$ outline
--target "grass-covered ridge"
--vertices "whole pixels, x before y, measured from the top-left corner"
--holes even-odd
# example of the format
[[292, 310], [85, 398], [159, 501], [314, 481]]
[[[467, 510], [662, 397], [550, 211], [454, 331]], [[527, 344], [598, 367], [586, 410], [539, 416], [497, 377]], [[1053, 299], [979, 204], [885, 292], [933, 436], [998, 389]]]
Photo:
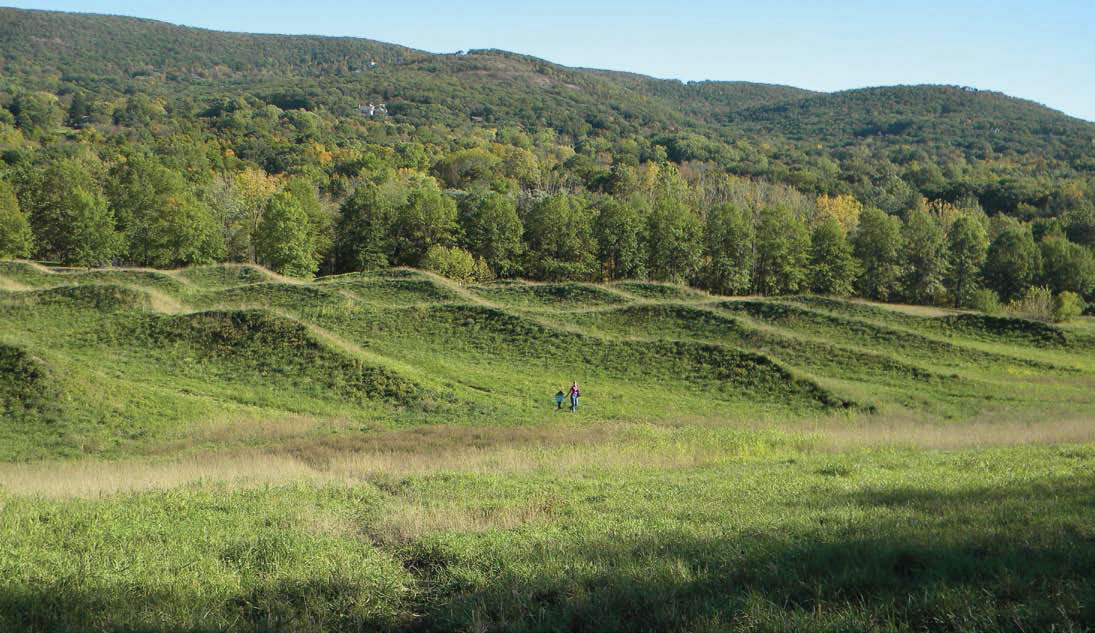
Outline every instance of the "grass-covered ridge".
[[[23, 435], [49, 437], [28, 453], [6, 445], [4, 455], [14, 459], [62, 454], [141, 451], [215, 417], [219, 407], [262, 415], [331, 415], [387, 426], [421, 422], [523, 424], [544, 418], [553, 393], [576, 379], [587, 389], [583, 410], [597, 418], [644, 419], [674, 416], [812, 415], [838, 411], [895, 413], [946, 419], [963, 419], [1004, 402], [1021, 408], [1036, 391], [1039, 406], [1084, 402], [1086, 335], [1032, 322], [957, 313], [926, 317], [868, 304], [815, 297], [731, 300], [664, 284], [627, 282], [610, 285], [512, 282], [464, 287], [434, 275], [406, 269], [336, 276], [307, 282], [282, 278], [256, 266], [207, 266], [174, 271], [49, 269], [20, 261], [0, 265], [0, 318], [5, 326], [6, 417], [37, 421]], [[33, 394], [59, 393], [63, 381], [68, 397], [54, 398]], [[110, 393], [112, 397], [87, 398], [88, 393]]]
[[[0, 630], [197, 631], [549, 631], [1087, 630], [1095, 626], [1090, 515], [1095, 406], [1090, 320], [1057, 327], [816, 297], [728, 298], [653, 283], [461, 285], [405, 268], [295, 282], [252, 266], [215, 266], [169, 271], [122, 270], [66, 271], [7, 261], [0, 265], [0, 541]], [[584, 391], [577, 415], [556, 412], [551, 396], [576, 379]]]

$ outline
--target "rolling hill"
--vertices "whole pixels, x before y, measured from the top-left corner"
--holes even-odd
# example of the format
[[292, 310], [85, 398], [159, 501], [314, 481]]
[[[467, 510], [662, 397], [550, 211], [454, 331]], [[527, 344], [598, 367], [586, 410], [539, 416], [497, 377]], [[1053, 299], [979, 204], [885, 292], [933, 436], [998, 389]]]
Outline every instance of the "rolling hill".
[[473, 50], [456, 54], [435, 54], [363, 39], [216, 32], [127, 17], [0, 9], [0, 45], [4, 74], [10, 87], [51, 90], [79, 88], [103, 97], [136, 91], [153, 95], [206, 97], [250, 91], [282, 106], [325, 108], [347, 116], [358, 103], [386, 102], [395, 120], [417, 124], [546, 126], [580, 137], [605, 131], [660, 135], [696, 132], [720, 142], [781, 140], [813, 148], [819, 142], [832, 150], [881, 138], [885, 143], [924, 146], [947, 143], [977, 157], [988, 147], [999, 153], [1034, 154], [1084, 162], [1091, 157], [1095, 126], [1039, 105], [997, 93], [942, 86], [908, 86], [860, 89], [830, 94], [814, 93], [792, 87], [732, 81], [680, 82], [626, 73], [565, 67], [536, 58], [495, 50]]
[[15, 261], [0, 265], [4, 391], [3, 456], [10, 459], [91, 453], [140, 452], [168, 438], [185, 436], [204, 420], [231, 412], [270, 416], [295, 414], [359, 420], [399, 427], [410, 423], [522, 425], [551, 419], [550, 395], [579, 377], [589, 393], [583, 412], [603, 420], [677, 416], [825, 415], [840, 412], [964, 419], [1004, 406], [1015, 409], [1095, 405], [1084, 387], [1095, 338], [1035, 322], [961, 314], [922, 316], [850, 301], [813, 298], [728, 299], [664, 284], [629, 282], [614, 285], [507, 283], [461, 286], [411, 268], [335, 276], [309, 283], [289, 280], [252, 266], [212, 266], [161, 272], [134, 270], [55, 271]]
[[[271, 631], [636, 630], [692, 631], [733, 620], [756, 630], [926, 630], [945, 615], [954, 629], [1003, 630], [1044, 624], [1081, 627], [1093, 622], [1090, 514], [1095, 333], [1087, 320], [1064, 327], [957, 312], [817, 297], [726, 298], [671, 284], [636, 282], [605, 284], [507, 282], [462, 286], [412, 268], [356, 273], [300, 282], [245, 264], [167, 270], [51, 269], [23, 261], [0, 264], [0, 534], [10, 555], [0, 557], [0, 627], [13, 630]], [[583, 390], [577, 414], [557, 410], [551, 396], [576, 380]]]

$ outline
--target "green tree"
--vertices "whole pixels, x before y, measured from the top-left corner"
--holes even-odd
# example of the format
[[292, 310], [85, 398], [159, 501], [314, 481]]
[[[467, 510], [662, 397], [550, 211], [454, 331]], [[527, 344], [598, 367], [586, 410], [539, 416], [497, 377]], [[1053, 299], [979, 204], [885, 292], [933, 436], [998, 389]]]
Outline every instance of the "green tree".
[[860, 294], [868, 298], [885, 301], [895, 295], [901, 274], [901, 251], [902, 245], [901, 224], [898, 219], [877, 208], [865, 208], [860, 216], [858, 228], [853, 238], [853, 252], [862, 270], [857, 283]]
[[655, 196], [648, 219], [647, 239], [648, 269], [650, 277], [657, 280], [682, 282], [691, 279], [699, 269], [702, 263], [702, 223], [690, 206], [679, 197]]
[[947, 234], [947, 244], [948, 262], [945, 280], [955, 307], [966, 304], [981, 284], [981, 270], [985, 260], [988, 244], [986, 232], [983, 224], [970, 214], [959, 215], [953, 222]]
[[497, 275], [507, 277], [520, 271], [520, 257], [524, 250], [522, 238], [524, 227], [517, 213], [515, 205], [509, 196], [491, 191], [478, 191], [464, 198], [458, 206], [460, 227], [463, 231], [463, 243], [474, 256], [483, 258]]
[[115, 256], [122, 253], [124, 241], [122, 235], [116, 232], [114, 226], [114, 218], [104, 197], [98, 193], [77, 188], [72, 190], [66, 200], [60, 214], [65, 218], [65, 223], [69, 234], [65, 241], [65, 246], [54, 254], [66, 265], [87, 266], [102, 266], [111, 264]]
[[310, 278], [318, 268], [319, 262], [315, 251], [309, 217], [298, 200], [288, 192], [279, 192], [271, 196], [262, 215], [255, 241], [256, 254], [260, 263], [277, 272], [291, 276]]
[[28, 211], [30, 221], [38, 246], [38, 255], [44, 259], [57, 260], [69, 265], [109, 265], [115, 256], [123, 251], [124, 239], [115, 229], [115, 218], [98, 184], [89, 172], [87, 164], [72, 158], [54, 160], [42, 170], [34, 170], [28, 176], [20, 190], [22, 207]]
[[262, 215], [272, 194], [277, 190], [277, 180], [259, 168], [249, 167], [236, 173], [230, 182], [229, 194], [233, 200], [233, 209], [239, 214], [231, 221], [229, 243], [241, 245], [245, 250], [235, 255], [244, 257], [251, 262], [257, 261], [254, 241]]
[[313, 258], [318, 262], [323, 262], [330, 254], [334, 241], [334, 219], [320, 198], [316, 185], [308, 178], [297, 176], [289, 179], [283, 190], [290, 195], [298, 202], [308, 218], [310, 243], [313, 249]]
[[25, 92], [16, 95], [9, 107], [15, 119], [15, 124], [29, 136], [35, 136], [45, 133], [49, 133], [62, 125], [64, 113], [55, 95], [43, 92]]
[[709, 210], [705, 219], [704, 230], [704, 254], [703, 283], [706, 288], [719, 294], [738, 294], [748, 292], [751, 285], [754, 262], [754, 228], [752, 215], [744, 209], [731, 203], [724, 203]]
[[830, 216], [814, 228], [811, 236], [810, 253], [810, 266], [808, 278], [810, 291], [819, 294], [846, 296], [852, 293], [858, 270], [857, 262], [852, 253], [852, 246], [847, 240], [843, 226], [837, 218]]
[[397, 204], [381, 184], [369, 184], [356, 189], [341, 205], [335, 240], [335, 269], [339, 272], [367, 270], [388, 266], [392, 252], [391, 234], [396, 218]]
[[902, 284], [905, 300], [913, 303], [926, 304], [933, 304], [945, 293], [944, 280], [946, 274], [947, 256], [947, 245], [945, 232], [926, 210], [917, 208], [907, 214], [903, 230], [902, 267], [903, 271]]
[[1039, 244], [1043, 263], [1042, 282], [1055, 293], [1070, 291], [1084, 297], [1090, 296], [1095, 287], [1095, 257], [1090, 250], [1063, 237], [1052, 236], [1045, 239]]
[[1064, 322], [1082, 314], [1086, 307], [1085, 303], [1077, 293], [1065, 290], [1055, 295], [1052, 306], [1052, 319], [1056, 322]]
[[806, 287], [808, 258], [810, 253], [810, 235], [803, 220], [794, 214], [789, 206], [781, 204], [761, 208], [758, 213], [756, 232], [756, 253], [753, 280], [753, 287], [757, 293], [766, 295], [789, 294], [799, 292]]
[[984, 278], [987, 286], [997, 291], [1003, 301], [1007, 302], [1020, 297], [1041, 276], [1041, 253], [1028, 227], [1011, 227], [1003, 230], [989, 246], [983, 269]]
[[117, 164], [111, 171], [106, 188], [117, 225], [125, 236], [127, 260], [136, 264], [162, 267], [210, 263], [225, 255], [223, 237], [213, 212], [196, 197], [180, 173], [166, 168], [153, 158], [137, 154]]
[[192, 194], [186, 191], [164, 197], [160, 206], [150, 213], [142, 214], [140, 223], [133, 225], [130, 240], [130, 252], [141, 253], [137, 263], [160, 267], [214, 263], [224, 256], [223, 236], [211, 211]]
[[0, 179], [0, 259], [22, 258], [29, 257], [33, 251], [34, 241], [30, 224], [26, 216], [20, 209], [19, 204], [14, 192], [9, 184]]
[[432, 245], [428, 250], [422, 262], [421, 267], [461, 283], [470, 283], [478, 281], [488, 281], [494, 277], [482, 258], [476, 258], [469, 252], [459, 247], [446, 247], [438, 245]]
[[83, 118], [91, 116], [92, 112], [91, 105], [84, 92], [79, 90], [74, 92], [68, 109], [66, 115], [66, 123], [70, 126], [75, 126], [79, 124]]
[[500, 158], [481, 148], [471, 148], [452, 153], [438, 161], [434, 167], [434, 173], [450, 188], [461, 189], [477, 184], [484, 185], [490, 182], [497, 174], [501, 165]]
[[546, 280], [588, 280], [593, 278], [597, 267], [594, 248], [592, 212], [585, 200], [581, 197], [563, 193], [543, 198], [532, 205], [526, 218], [526, 239], [529, 249], [526, 254], [525, 270], [535, 278]]
[[419, 265], [430, 246], [437, 244], [446, 246], [453, 242], [458, 228], [456, 205], [453, 199], [442, 193], [433, 179], [424, 179], [409, 191], [406, 202], [398, 208], [392, 229], [393, 263], [414, 266]]
[[594, 222], [594, 232], [598, 248], [597, 253], [601, 266], [602, 277], [606, 279], [645, 279], [647, 275], [646, 263], [647, 257], [647, 236], [649, 207], [645, 200], [638, 196], [633, 196], [623, 199], [613, 196], [605, 196], [596, 203], [597, 213]]

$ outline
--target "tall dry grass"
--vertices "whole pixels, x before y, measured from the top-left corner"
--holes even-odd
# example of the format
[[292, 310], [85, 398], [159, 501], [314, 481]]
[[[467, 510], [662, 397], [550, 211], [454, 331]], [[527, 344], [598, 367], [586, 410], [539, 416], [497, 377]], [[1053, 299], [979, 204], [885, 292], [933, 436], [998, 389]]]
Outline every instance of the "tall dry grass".
[[31, 288], [4, 277], [0, 277], [0, 290], [11, 291], [25, 291]]
[[[205, 427], [185, 442], [234, 446], [225, 450], [178, 455], [178, 445], [164, 447], [173, 457], [152, 456], [122, 461], [92, 459], [0, 465], [0, 488], [8, 494], [53, 497], [94, 497], [180, 487], [197, 483], [215, 483], [244, 487], [300, 482], [341, 485], [437, 473], [499, 474], [541, 471], [548, 473], [601, 472], [686, 468], [743, 460], [883, 448], [922, 450], [972, 449], [1035, 444], [1095, 443], [1095, 418], [1069, 417], [1045, 421], [982, 419], [956, 426], [896, 417], [881, 420], [866, 416], [859, 418], [829, 418], [806, 424], [783, 423], [729, 424], [707, 421], [680, 420], [669, 424], [637, 424], [557, 425], [519, 428], [455, 427], [438, 426], [380, 433], [332, 433], [308, 438], [307, 433], [328, 423], [318, 419], [280, 419], [260, 425], [242, 424], [238, 420]], [[411, 523], [434, 524], [446, 509], [437, 507], [433, 520], [430, 509], [414, 508]], [[243, 437], [256, 445], [231, 444]], [[472, 527], [477, 519], [469, 516], [464, 523]]]

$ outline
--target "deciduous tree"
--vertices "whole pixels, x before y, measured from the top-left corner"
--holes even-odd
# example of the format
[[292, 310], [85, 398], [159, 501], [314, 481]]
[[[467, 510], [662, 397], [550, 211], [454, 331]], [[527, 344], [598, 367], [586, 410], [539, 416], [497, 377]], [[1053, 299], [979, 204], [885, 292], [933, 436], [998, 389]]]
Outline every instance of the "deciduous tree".
[[897, 218], [875, 208], [867, 208], [861, 213], [858, 228], [853, 238], [853, 251], [862, 270], [856, 285], [864, 297], [884, 301], [896, 294], [901, 273], [901, 265], [900, 254], [902, 245], [901, 224]]
[[810, 250], [810, 236], [804, 222], [784, 204], [759, 209], [756, 233], [756, 254], [753, 278], [753, 286], [756, 292], [767, 295], [798, 293], [806, 287], [808, 258]]
[[981, 269], [984, 263], [988, 246], [987, 235], [983, 224], [976, 218], [969, 214], [961, 214], [953, 221], [947, 234], [948, 265], [945, 280], [954, 306], [958, 307], [966, 304], [981, 284]]
[[835, 217], [829, 217], [814, 228], [811, 237], [809, 272], [808, 277], [810, 291], [819, 294], [846, 296], [852, 294], [858, 270], [858, 265], [846, 236], [843, 226]]
[[748, 292], [751, 284], [755, 253], [753, 216], [742, 208], [729, 202], [715, 206], [707, 212], [704, 229], [704, 252], [703, 283], [710, 290], [719, 294], [736, 294]]

